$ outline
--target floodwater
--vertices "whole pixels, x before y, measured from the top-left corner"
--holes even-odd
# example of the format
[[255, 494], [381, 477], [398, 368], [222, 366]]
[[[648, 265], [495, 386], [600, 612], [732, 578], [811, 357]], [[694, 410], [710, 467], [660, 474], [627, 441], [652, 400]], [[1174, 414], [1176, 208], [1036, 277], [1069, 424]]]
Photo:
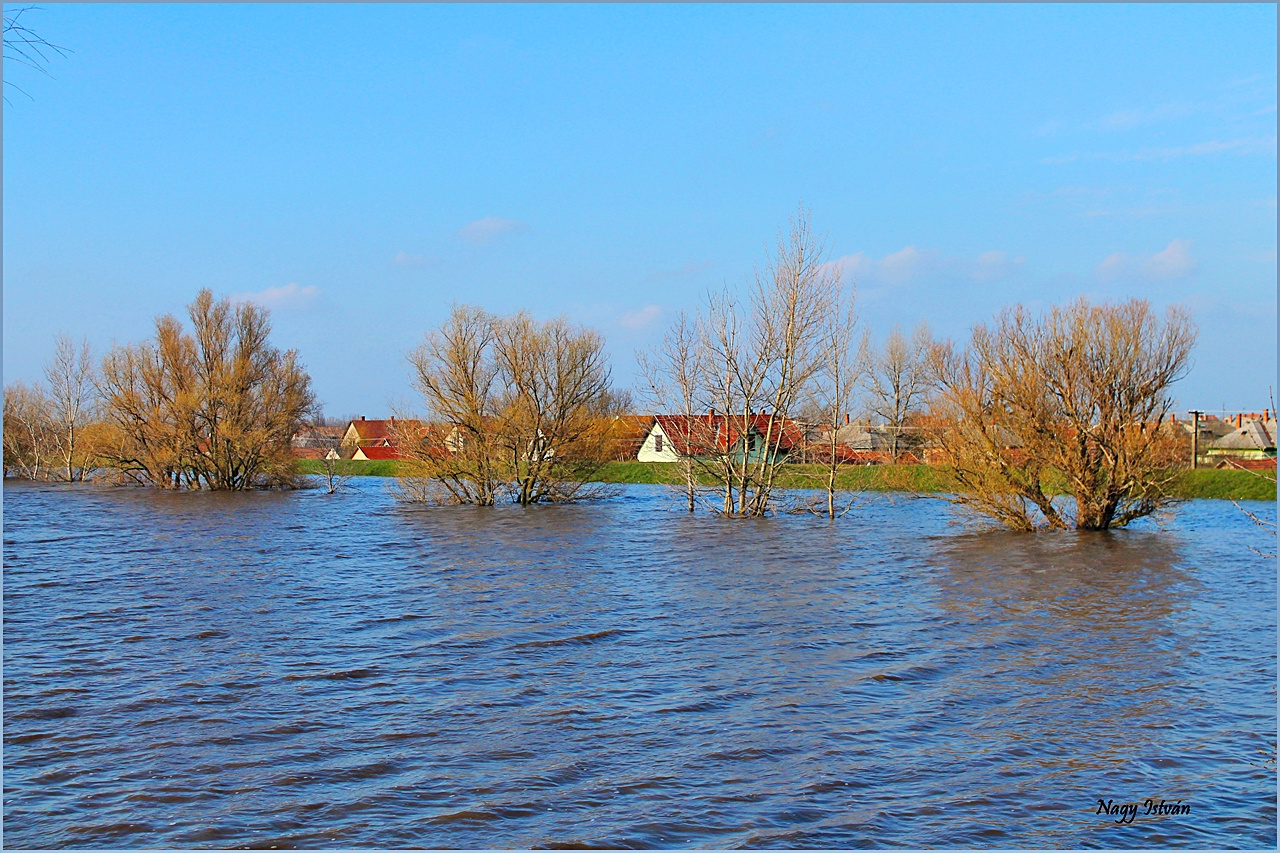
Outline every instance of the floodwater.
[[[795, 516], [736, 522], [682, 515], [662, 488], [638, 486], [594, 506], [418, 509], [395, 504], [379, 479], [356, 479], [343, 492], [221, 495], [7, 484], [4, 491], [4, 841], [7, 847], [865, 847], [1276, 847], [1276, 561], [1252, 552], [1276, 544], [1229, 502], [1192, 501], [1167, 522], [1109, 534], [1017, 535], [964, 528], [941, 501], [877, 497], [837, 522]], [[1144, 815], [1145, 800], [1188, 806], [1183, 814]], [[1098, 813], [1099, 802], [1137, 805], [1137, 818]], [[1274, 520], [1274, 505], [1250, 504], [1249, 509]]]

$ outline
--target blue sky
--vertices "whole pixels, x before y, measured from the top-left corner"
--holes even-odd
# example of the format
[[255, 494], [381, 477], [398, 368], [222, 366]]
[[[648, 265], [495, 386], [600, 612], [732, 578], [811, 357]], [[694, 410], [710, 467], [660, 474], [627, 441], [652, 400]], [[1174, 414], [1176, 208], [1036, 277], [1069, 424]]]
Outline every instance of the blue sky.
[[1272, 5], [743, 5], [84, 5], [53, 5], [26, 13], [29, 26], [72, 53], [51, 60], [47, 78], [7, 61], [4, 118], [4, 381], [36, 378], [58, 332], [87, 336], [96, 349], [149, 336], [156, 314], [181, 311], [202, 286], [271, 306], [277, 345], [299, 349], [328, 415], [378, 415], [414, 400], [404, 354], [459, 301], [546, 317], [564, 313], [605, 333], [619, 384], [638, 384], [633, 352], [658, 340], [674, 312], [696, 307], [708, 288], [740, 287], [801, 200], [858, 287], [861, 315], [875, 336], [925, 320], [938, 335], [956, 337], [1013, 302], [1040, 308], [1080, 296], [1187, 304], [1201, 327], [1194, 371], [1175, 388], [1182, 407], [1261, 409], [1276, 378], [1276, 8]]

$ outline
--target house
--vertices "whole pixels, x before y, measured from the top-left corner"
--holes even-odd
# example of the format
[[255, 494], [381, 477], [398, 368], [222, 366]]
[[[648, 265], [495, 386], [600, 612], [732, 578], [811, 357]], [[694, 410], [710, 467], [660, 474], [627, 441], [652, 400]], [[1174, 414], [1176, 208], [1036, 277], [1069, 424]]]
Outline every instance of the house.
[[759, 460], [761, 454], [779, 455], [785, 458], [805, 445], [805, 430], [799, 422], [771, 415], [755, 413], [725, 417], [712, 411], [706, 415], [654, 415], [651, 427], [641, 443], [636, 458], [643, 462], [672, 462], [687, 458], [735, 455], [753, 462]]
[[621, 415], [614, 418], [609, 427], [609, 439], [611, 447], [610, 458], [619, 461], [636, 459], [651, 431], [654, 421], [654, 415]]
[[828, 464], [834, 455], [836, 463], [857, 465], [886, 464], [893, 460], [889, 451], [890, 443], [884, 428], [873, 425], [869, 422], [853, 421], [846, 414], [844, 424], [811, 424], [807, 427], [805, 449], [803, 457], [805, 462]]
[[370, 420], [362, 417], [357, 420], [352, 420], [345, 429], [341, 442], [344, 447], [380, 446], [385, 447], [394, 446], [400, 436], [426, 433], [427, 426], [424, 422], [414, 419], [398, 419], [394, 417], [384, 420]]
[[344, 433], [344, 428], [340, 426], [314, 425], [300, 427], [291, 439], [291, 446], [294, 457], [314, 459], [325, 458], [328, 452], [339, 447]]
[[395, 424], [395, 418], [384, 420], [379, 419], [369, 420], [362, 416], [357, 420], [351, 420], [345, 430], [340, 444], [345, 447], [380, 446], [391, 446], [391, 438]]
[[370, 420], [362, 416], [357, 420], [351, 420], [344, 431], [337, 452], [337, 457], [365, 461], [376, 459], [400, 459], [397, 449], [398, 443], [407, 437], [427, 435], [428, 425], [416, 419], [397, 419], [393, 417], [385, 420]]
[[1241, 462], [1275, 459], [1277, 450], [1276, 438], [1277, 422], [1268, 409], [1260, 415], [1256, 413], [1236, 415], [1235, 429], [1212, 442], [1203, 450], [1210, 463], [1217, 467], [1241, 467]]
[[401, 458], [396, 447], [387, 445], [370, 445], [356, 447], [351, 458], [356, 461], [372, 461], [395, 460]]

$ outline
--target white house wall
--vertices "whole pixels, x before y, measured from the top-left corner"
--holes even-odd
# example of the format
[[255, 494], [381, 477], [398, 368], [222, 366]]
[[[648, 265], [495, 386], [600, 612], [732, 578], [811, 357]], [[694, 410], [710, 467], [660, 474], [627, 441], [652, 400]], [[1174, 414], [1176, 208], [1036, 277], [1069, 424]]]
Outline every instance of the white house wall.
[[[643, 462], [674, 462], [679, 461], [679, 456], [658, 423], [656, 421], [638, 451], [637, 460]], [[663, 449], [660, 453], [656, 449], [656, 438], [660, 434], [663, 438]]]

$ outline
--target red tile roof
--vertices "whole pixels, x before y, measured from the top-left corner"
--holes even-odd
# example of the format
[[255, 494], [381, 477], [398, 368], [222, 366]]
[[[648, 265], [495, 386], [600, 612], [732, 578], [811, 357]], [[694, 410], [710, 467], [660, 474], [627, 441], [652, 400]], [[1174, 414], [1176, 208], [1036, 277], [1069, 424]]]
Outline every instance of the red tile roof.
[[421, 421], [413, 419], [402, 419], [398, 421], [394, 418], [382, 420], [352, 420], [348, 426], [348, 430], [354, 427], [357, 437], [357, 443], [361, 446], [378, 443], [394, 444], [397, 429], [403, 430], [416, 428], [421, 429], [425, 427]]
[[356, 451], [357, 455], [363, 455], [368, 461], [397, 460], [400, 458], [397, 448], [389, 446], [361, 446]]
[[[744, 423], [743, 415], [726, 416], [709, 414], [692, 416], [676, 415], [656, 415], [655, 419], [678, 453], [685, 456], [698, 456], [713, 453], [724, 453], [739, 442]], [[752, 414], [746, 421], [746, 430], [764, 437], [767, 433], [770, 443], [776, 448], [789, 451], [803, 445], [806, 434], [801, 424], [794, 420], [762, 414]]]

